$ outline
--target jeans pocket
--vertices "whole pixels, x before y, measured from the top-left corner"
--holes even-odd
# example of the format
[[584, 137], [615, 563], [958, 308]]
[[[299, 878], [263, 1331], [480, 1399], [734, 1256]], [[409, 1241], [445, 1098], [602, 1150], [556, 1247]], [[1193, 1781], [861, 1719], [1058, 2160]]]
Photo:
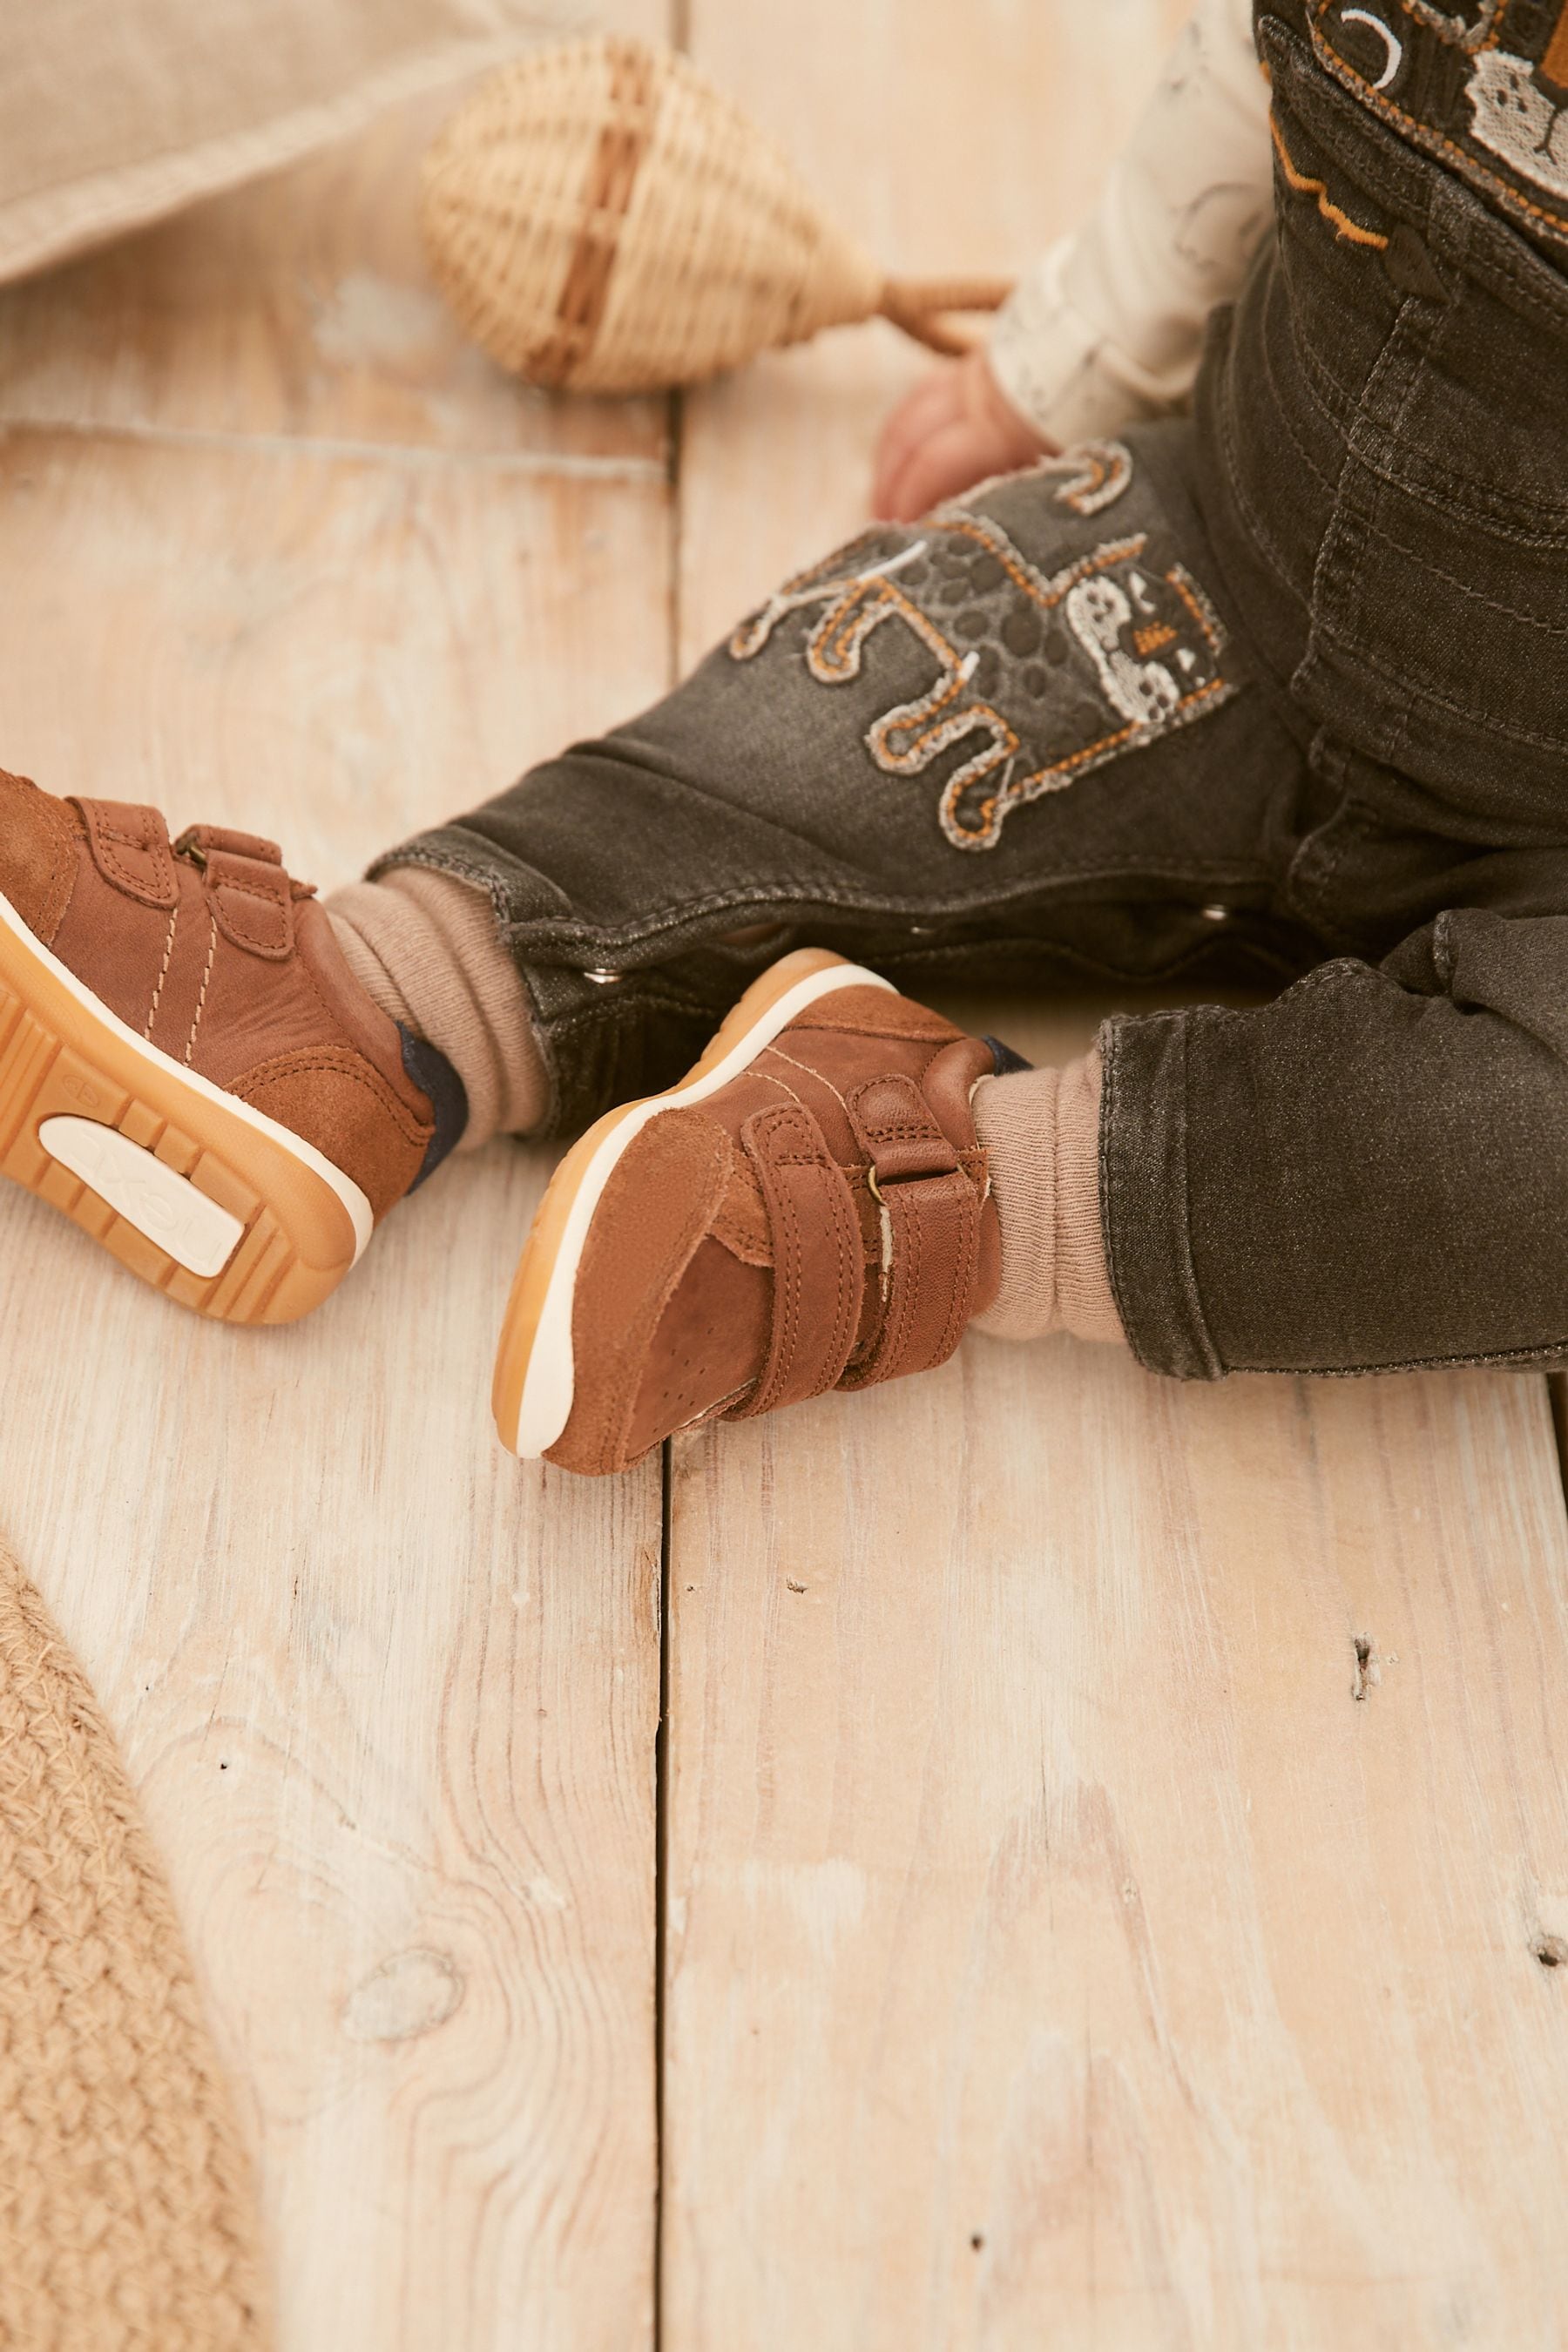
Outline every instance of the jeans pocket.
[[1543, 0], [1404, 0], [1386, 10], [1326, 6], [1313, 0], [1308, 20], [1313, 59], [1378, 124], [1471, 184], [1500, 215], [1548, 247], [1568, 255], [1568, 19]]
[[[1281, 134], [1292, 160], [1290, 232], [1282, 242], [1304, 372], [1302, 398], [1338, 407], [1344, 456], [1311, 577], [1309, 648], [1295, 686], [1311, 716], [1361, 751], [1430, 781], [1468, 814], [1506, 816], [1557, 798], [1568, 735], [1568, 288], [1557, 269], [1431, 153], [1418, 152], [1346, 97], [1295, 37], [1276, 26], [1267, 37]], [[1322, 220], [1323, 206], [1354, 225], [1352, 236]], [[1323, 192], [1309, 204], [1293, 181]]]

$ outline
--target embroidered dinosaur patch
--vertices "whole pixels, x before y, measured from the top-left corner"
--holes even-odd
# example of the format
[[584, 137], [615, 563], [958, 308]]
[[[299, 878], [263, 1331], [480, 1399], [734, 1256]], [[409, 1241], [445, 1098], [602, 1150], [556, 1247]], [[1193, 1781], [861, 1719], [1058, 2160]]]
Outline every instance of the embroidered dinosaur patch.
[[1560, 196], [1568, 196], [1568, 94], [1547, 88], [1532, 61], [1497, 49], [1479, 57], [1468, 89], [1475, 139], [1510, 165], [1516, 173]]
[[1063, 477], [1056, 494], [1058, 504], [1086, 519], [1095, 517], [1120, 500], [1132, 483], [1133, 467], [1130, 451], [1120, 442], [1091, 441], [1081, 444], [1060, 457], [1047, 459], [1032, 471], [1040, 478]]
[[1479, 50], [1493, 39], [1505, 0], [1464, 0], [1464, 5], [1439, 5], [1439, 0], [1399, 0], [1405, 13], [1436, 34], [1447, 45], [1469, 51]]
[[1365, 0], [1353, 7], [1342, 0], [1310, 0], [1310, 31], [1315, 54], [1334, 76], [1404, 136], [1468, 177], [1505, 210], [1524, 220], [1532, 232], [1568, 237], [1568, 219], [1560, 207], [1568, 195], [1568, 0]]
[[[790, 615], [816, 613], [804, 642], [807, 674], [828, 688], [861, 677], [874, 635], [886, 626], [909, 631], [931, 658], [931, 688], [880, 713], [863, 739], [874, 763], [888, 775], [921, 776], [958, 747], [968, 751], [946, 777], [937, 808], [942, 831], [956, 850], [994, 850], [1012, 812], [1214, 710], [1236, 691], [1224, 669], [1225, 631], [1208, 599], [1184, 566], [1153, 561], [1145, 531], [1106, 541], [1049, 576], [1034, 566], [998, 521], [968, 500], [947, 505], [914, 530], [873, 529], [826, 563], [791, 580], [733, 635], [728, 650], [738, 662], [755, 658]], [[1118, 445], [1099, 445], [1033, 469], [1036, 477], [1064, 478], [1058, 502], [1090, 517], [1116, 501], [1131, 480], [1131, 457]]]

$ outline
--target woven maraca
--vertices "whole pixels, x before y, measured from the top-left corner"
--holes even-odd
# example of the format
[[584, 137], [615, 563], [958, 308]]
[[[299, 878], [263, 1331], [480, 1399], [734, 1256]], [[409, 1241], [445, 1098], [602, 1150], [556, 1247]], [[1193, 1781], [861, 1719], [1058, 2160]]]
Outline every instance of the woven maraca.
[[827, 328], [881, 315], [941, 352], [968, 348], [953, 313], [994, 309], [1009, 290], [1005, 281], [897, 281], [819, 214], [783, 152], [679, 55], [605, 36], [536, 52], [491, 77], [443, 130], [424, 162], [423, 225], [434, 271], [466, 329], [497, 361], [534, 384], [606, 394], [647, 393], [689, 383]]

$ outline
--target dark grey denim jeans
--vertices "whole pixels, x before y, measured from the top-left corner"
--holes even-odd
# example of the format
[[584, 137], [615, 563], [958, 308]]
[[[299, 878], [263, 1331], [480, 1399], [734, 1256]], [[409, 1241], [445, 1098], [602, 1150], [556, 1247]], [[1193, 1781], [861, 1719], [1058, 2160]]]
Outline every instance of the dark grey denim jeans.
[[532, 993], [563, 1128], [676, 1077], [778, 938], [747, 952], [723, 936], [758, 922], [845, 950], [909, 987], [1161, 981], [1239, 966], [1296, 982], [1258, 1012], [1197, 1010], [1113, 1020], [1103, 1034], [1102, 1207], [1113, 1286], [1132, 1345], [1146, 1364], [1178, 1376], [1549, 1360], [1568, 1350], [1568, 290], [1547, 230], [1489, 191], [1470, 92], [1469, 12], [1405, 11], [1400, 54], [1426, 137], [1415, 138], [1357, 65], [1327, 52], [1321, 0], [1284, 0], [1258, 14], [1281, 146], [1277, 230], [1236, 307], [1216, 316], [1193, 419], [1150, 426], [991, 486], [909, 530], [879, 528], [782, 590], [656, 709], [382, 861], [435, 865], [484, 884]]

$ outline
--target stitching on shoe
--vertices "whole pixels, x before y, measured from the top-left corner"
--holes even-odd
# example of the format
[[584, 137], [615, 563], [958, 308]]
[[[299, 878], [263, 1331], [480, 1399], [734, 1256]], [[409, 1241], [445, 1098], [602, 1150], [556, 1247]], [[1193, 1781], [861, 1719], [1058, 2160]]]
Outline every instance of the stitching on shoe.
[[[799, 1223], [793, 1198], [786, 1187], [775, 1187], [770, 1206], [778, 1222], [783, 1248], [775, 1245], [773, 1269], [776, 1332], [769, 1346], [773, 1366], [756, 1402], [758, 1413], [769, 1410], [794, 1361], [799, 1317], [802, 1252], [799, 1246]], [[763, 1123], [768, 1133], [787, 1118], [787, 1114], [763, 1113]], [[780, 1156], [775, 1166], [802, 1164], [796, 1160], [785, 1160]], [[786, 1273], [786, 1281], [781, 1286], [781, 1273]]]
[[765, 1053], [772, 1054], [823, 1085], [847, 1112], [848, 1107], [843, 1095], [822, 1072], [814, 1069], [786, 1053], [775, 1042], [764, 1049]]
[[217, 937], [217, 923], [209, 908], [210, 940], [206, 961], [197, 1003], [184, 1050], [184, 1059], [186, 1066], [191, 1066], [198, 1031], [205, 1011], [216, 954]]
[[[113, 882], [132, 895], [141, 898], [150, 886], [162, 893], [174, 887], [177, 897], [177, 887], [164, 827], [160, 831], [156, 812], [149, 811], [141, 835], [112, 825], [100, 814], [94, 819], [84, 818], [89, 845]], [[120, 849], [135, 850], [149, 859], [155, 872], [152, 886], [117, 854]]]
[[[897, 1318], [893, 1338], [877, 1349], [873, 1360], [875, 1366], [900, 1360], [905, 1351], [920, 1283], [923, 1257], [921, 1220], [918, 1212], [911, 1213], [900, 1204], [890, 1209], [894, 1236], [894, 1275], [898, 1288]], [[900, 1252], [904, 1259], [904, 1279], [898, 1283], [898, 1262]]]
[[[853, 1279], [860, 1265], [859, 1221], [852, 1215], [854, 1247], [850, 1250], [835, 1182], [844, 1181], [837, 1161], [807, 1150], [772, 1149], [773, 1135], [790, 1136], [811, 1115], [798, 1105], [796, 1114], [780, 1108], [758, 1114], [749, 1124], [756, 1139], [751, 1148], [760, 1171], [802, 1169], [816, 1178], [821, 1210], [830, 1223], [836, 1259], [835, 1307], [831, 1341], [833, 1360], [846, 1360], [852, 1345], [859, 1297]], [[801, 1223], [795, 1199], [788, 1186], [763, 1186], [773, 1242], [774, 1327], [768, 1344], [772, 1375], [765, 1373], [750, 1412], [759, 1414], [772, 1409], [797, 1367], [804, 1252], [800, 1245]], [[826, 1393], [841, 1376], [841, 1370], [811, 1393]]]
[[[978, 1243], [979, 1212], [970, 1200], [954, 1194], [954, 1213], [962, 1220], [963, 1245], [954, 1276], [948, 1317], [941, 1341], [941, 1360], [945, 1360], [954, 1350], [969, 1318], [968, 1307], [972, 1297]], [[969, 1179], [961, 1171], [955, 1181], [969, 1188]]]
[[142, 1034], [143, 1038], [150, 1040], [163, 991], [169, 971], [180, 908], [179, 901], [178, 898], [171, 913], [163, 956]]
[[[277, 957], [280, 948], [287, 953], [293, 945], [292, 900], [285, 876], [283, 891], [270, 892], [220, 875], [209, 887], [209, 897], [230, 936], [241, 946]], [[237, 899], [242, 911], [247, 902], [258, 908], [265, 908], [281, 919], [282, 939], [266, 937], [252, 929], [246, 929], [234, 905]]]
[[[771, 1083], [779, 1088], [796, 1108], [804, 1112], [805, 1108], [800, 1097], [786, 1082], [773, 1073], [761, 1070], [753, 1065], [751, 1073], [763, 1083]], [[764, 1053], [773, 1049], [763, 1048]]]
[[252, 1092], [277, 1079], [330, 1072], [366, 1089], [390, 1115], [402, 1138], [415, 1147], [428, 1140], [428, 1122], [415, 1122], [379, 1074], [350, 1049], [321, 1047], [306, 1049], [260, 1065], [230, 1088], [240, 1099], [250, 1100]]
[[[53, 906], [68, 868], [76, 863], [81, 838], [68, 824], [58, 838], [48, 879], [47, 905]], [[48, 937], [43, 943], [52, 946], [72, 894], [73, 886], [67, 889]]]

